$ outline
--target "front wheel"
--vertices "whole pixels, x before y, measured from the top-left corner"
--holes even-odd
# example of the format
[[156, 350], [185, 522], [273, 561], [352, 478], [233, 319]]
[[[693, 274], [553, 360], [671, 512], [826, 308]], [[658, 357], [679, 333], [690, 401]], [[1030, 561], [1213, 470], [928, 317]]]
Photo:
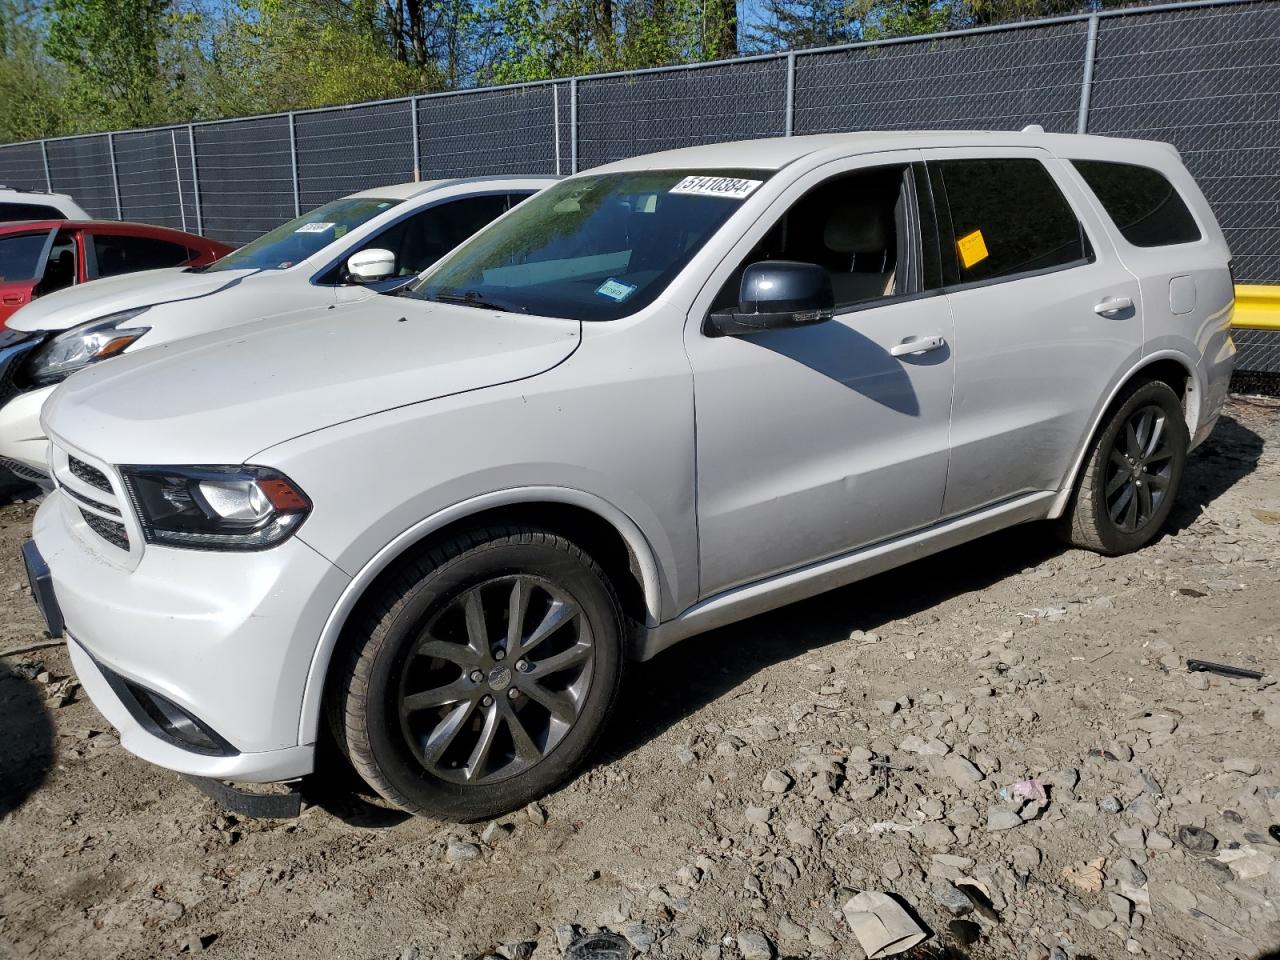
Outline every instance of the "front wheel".
[[1166, 521], [1173, 505], [1187, 457], [1189, 441], [1181, 403], [1173, 389], [1163, 382], [1151, 381], [1133, 388], [1111, 415], [1092, 443], [1071, 503], [1058, 525], [1064, 539], [1076, 546], [1113, 556], [1133, 551], [1152, 541]]
[[506, 528], [469, 534], [444, 544], [409, 565], [364, 604], [364, 614], [348, 633], [349, 661], [334, 686], [333, 726], [357, 772], [382, 796], [409, 812], [461, 821], [484, 819], [515, 809], [555, 788], [575, 770], [597, 740], [614, 703], [623, 672], [623, 621], [616, 595], [601, 568], [573, 543], [551, 532], [526, 528]]

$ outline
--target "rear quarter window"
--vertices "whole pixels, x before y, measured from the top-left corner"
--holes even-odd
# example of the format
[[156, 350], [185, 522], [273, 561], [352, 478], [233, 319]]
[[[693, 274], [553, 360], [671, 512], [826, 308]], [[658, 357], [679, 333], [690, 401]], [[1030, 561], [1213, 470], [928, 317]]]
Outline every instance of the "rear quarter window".
[[1139, 165], [1095, 160], [1074, 160], [1070, 161], [1097, 197], [1123, 237], [1134, 246], [1153, 247], [1193, 242], [1201, 238], [1201, 233], [1187, 206], [1172, 184], [1157, 170]]
[[31, 203], [0, 202], [0, 222], [11, 222], [29, 220], [59, 220], [64, 219], [63, 212], [51, 206]]

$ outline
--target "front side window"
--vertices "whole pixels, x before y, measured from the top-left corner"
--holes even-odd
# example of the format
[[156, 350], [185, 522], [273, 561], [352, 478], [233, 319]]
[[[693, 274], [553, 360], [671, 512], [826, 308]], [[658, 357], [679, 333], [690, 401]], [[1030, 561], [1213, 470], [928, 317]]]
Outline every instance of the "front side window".
[[587, 321], [608, 321], [634, 313], [654, 301], [704, 244], [770, 175], [767, 171], [643, 171], [576, 177], [553, 186], [519, 205], [510, 215], [461, 246], [416, 284], [410, 295], [424, 299], [492, 307], [517, 312]]
[[1085, 262], [1093, 255], [1077, 216], [1043, 164], [1029, 157], [930, 161], [929, 166], [934, 177], [935, 195], [944, 194], [950, 211], [954, 247], [950, 257], [957, 281], [962, 284], [1002, 279], [1024, 274], [1062, 268]]
[[66, 219], [61, 211], [53, 207], [41, 204], [10, 202], [0, 202], [0, 222], [12, 222], [28, 220], [61, 220]]
[[39, 277], [43, 265], [40, 259], [49, 236], [49, 231], [0, 237], [0, 281], [12, 281], [33, 280]]
[[1170, 182], [1157, 170], [1133, 164], [1086, 160], [1070, 161], [1097, 197], [1124, 238], [1136, 247], [1152, 247], [1193, 242], [1201, 238], [1201, 233], [1184, 201]]
[[184, 245], [149, 237], [111, 234], [93, 234], [93, 247], [97, 263], [97, 274], [101, 277], [109, 277], [123, 274], [182, 265], [190, 259], [190, 253]]
[[344, 237], [351, 231], [395, 206], [402, 201], [378, 198], [358, 197], [337, 200], [322, 206], [267, 233], [208, 266], [191, 268], [203, 272], [250, 269], [255, 270], [287, 269], [312, 256]]
[[[445, 201], [401, 220], [362, 244], [359, 249], [385, 249], [396, 255], [396, 277], [404, 278], [420, 274], [447, 253], [506, 211], [513, 200], [505, 194], [466, 197]], [[345, 277], [345, 259], [317, 281], [328, 284], [342, 283]]]
[[742, 273], [753, 263], [772, 260], [797, 261], [822, 265], [830, 277], [837, 311], [919, 292], [940, 282], [935, 276], [926, 284], [922, 261], [921, 220], [915, 173], [911, 165], [903, 164], [854, 171], [827, 180], [796, 201], [745, 257], [721, 289], [711, 309], [731, 309], [738, 303]]

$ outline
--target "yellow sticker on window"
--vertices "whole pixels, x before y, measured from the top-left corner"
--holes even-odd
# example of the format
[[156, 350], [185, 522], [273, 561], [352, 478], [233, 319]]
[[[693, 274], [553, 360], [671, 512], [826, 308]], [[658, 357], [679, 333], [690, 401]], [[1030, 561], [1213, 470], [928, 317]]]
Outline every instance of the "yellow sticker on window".
[[988, 258], [989, 254], [981, 230], [976, 230], [956, 240], [961, 261], [964, 268], [968, 269]]

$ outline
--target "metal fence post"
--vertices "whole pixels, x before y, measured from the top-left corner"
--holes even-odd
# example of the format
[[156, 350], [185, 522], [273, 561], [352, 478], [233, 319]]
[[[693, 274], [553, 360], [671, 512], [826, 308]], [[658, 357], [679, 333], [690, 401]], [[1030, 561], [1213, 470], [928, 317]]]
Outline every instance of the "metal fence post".
[[575, 77], [570, 79], [570, 174], [576, 174], [578, 170], [578, 104], [577, 87], [578, 81]]
[[1088, 122], [1088, 117], [1095, 62], [1097, 37], [1099, 26], [1099, 17], [1095, 14], [1090, 17], [1086, 42], [1085, 61], [1084, 66], [1076, 133], [1083, 134], [1087, 132]]
[[412, 97], [410, 101], [411, 107], [413, 178], [415, 182], [419, 182], [421, 178], [418, 108], [418, 97]]
[[561, 160], [560, 133], [558, 84], [552, 83], [553, 112], [553, 131], [555, 174], [561, 176]]
[[48, 192], [53, 192], [53, 189], [48, 158], [47, 141], [41, 139], [41, 145], [43, 165]]
[[191, 168], [193, 184], [193, 202], [196, 219], [196, 233], [203, 236], [203, 228], [196, 148], [194, 140], [193, 125], [188, 123], [187, 128], [191, 157]]
[[114, 193], [117, 220], [123, 219], [120, 191], [116, 163], [114, 145], [114, 133], [107, 133], [111, 174]]
[[181, 180], [181, 173], [176, 142], [176, 128], [170, 128], [173, 159], [175, 170], [175, 186], [177, 191], [181, 224], [181, 228], [185, 233], [187, 229], [187, 220], [185, 212], [185, 204], [183, 198]]
[[794, 130], [794, 89], [796, 62], [796, 53], [792, 51], [787, 53], [787, 66], [785, 96], [785, 136], [792, 137]]
[[294, 217], [300, 216], [299, 172], [296, 145], [295, 120], [295, 114], [291, 111], [288, 115], [293, 197]]

